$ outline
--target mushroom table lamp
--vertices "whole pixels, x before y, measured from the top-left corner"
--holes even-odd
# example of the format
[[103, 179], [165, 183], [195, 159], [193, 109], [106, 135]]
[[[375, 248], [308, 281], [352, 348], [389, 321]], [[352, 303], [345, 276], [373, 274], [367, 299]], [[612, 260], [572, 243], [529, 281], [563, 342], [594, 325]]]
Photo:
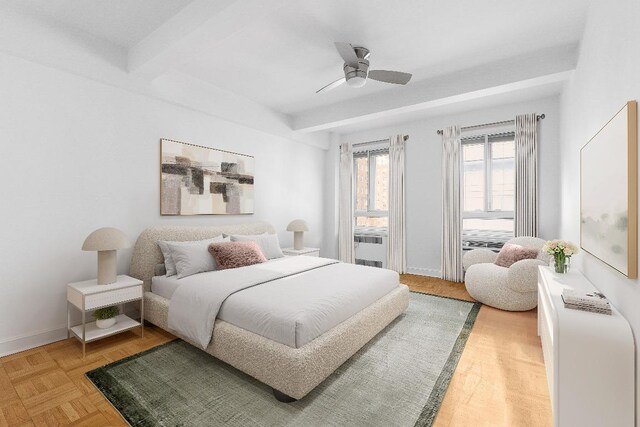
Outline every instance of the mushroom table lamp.
[[304, 248], [303, 239], [303, 234], [305, 231], [309, 231], [308, 224], [304, 220], [298, 219], [291, 222], [287, 227], [287, 231], [294, 231], [294, 250], [301, 250]]
[[130, 242], [126, 235], [121, 231], [115, 228], [110, 227], [106, 227], [95, 230], [85, 240], [82, 247], [83, 251], [98, 251], [97, 283], [101, 285], [105, 285], [117, 282], [117, 256], [116, 251], [119, 249], [130, 247]]

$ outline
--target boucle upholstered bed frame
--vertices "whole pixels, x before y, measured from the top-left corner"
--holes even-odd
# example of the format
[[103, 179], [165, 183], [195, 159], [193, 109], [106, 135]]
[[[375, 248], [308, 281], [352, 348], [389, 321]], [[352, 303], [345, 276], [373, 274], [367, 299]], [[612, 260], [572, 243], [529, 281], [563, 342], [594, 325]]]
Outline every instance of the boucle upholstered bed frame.
[[[376, 302], [319, 337], [300, 348], [293, 348], [245, 330], [224, 321], [216, 319], [213, 337], [206, 351], [217, 358], [272, 387], [278, 400], [288, 401], [302, 398], [312, 390], [404, 311], [408, 307], [409, 293], [407, 286], [401, 285]], [[145, 319], [163, 329], [176, 334], [168, 329], [168, 316], [169, 300], [151, 292], [151, 281], [156, 265], [163, 262], [163, 256], [156, 242], [160, 240], [172, 240], [179, 241], [205, 239], [225, 233], [230, 234], [245, 234], [276, 233], [269, 223], [259, 222], [235, 225], [211, 227], [156, 227], [147, 229], [141, 233], [134, 247], [130, 275], [144, 281], [144, 297]]]

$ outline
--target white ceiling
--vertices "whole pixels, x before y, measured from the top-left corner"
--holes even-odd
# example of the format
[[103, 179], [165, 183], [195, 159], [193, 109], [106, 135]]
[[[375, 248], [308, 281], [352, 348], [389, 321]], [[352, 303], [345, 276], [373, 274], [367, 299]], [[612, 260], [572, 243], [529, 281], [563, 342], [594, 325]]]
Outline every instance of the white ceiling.
[[506, 0], [479, 1], [475, 0], [440, 1], [430, 0], [373, 1], [369, 0], [319, 0], [294, 2], [263, 17], [260, 21], [242, 28], [222, 41], [212, 41], [210, 51], [202, 51], [177, 68], [183, 72], [246, 97], [283, 113], [292, 114], [368, 94], [393, 89], [390, 85], [370, 80], [364, 88], [355, 89], [344, 86], [324, 94], [314, 94], [317, 89], [342, 76], [342, 62], [333, 45], [333, 41], [345, 41], [371, 49], [371, 68], [390, 69], [414, 73], [413, 82], [435, 76], [558, 45], [578, 42], [581, 36], [586, 12], [586, 0], [541, 0], [534, 2]]
[[[64, 57], [37, 50], [38, 43], [25, 44], [35, 52], [25, 56], [61, 62], [64, 69], [86, 69], [90, 76], [166, 97], [175, 97], [175, 91], [163, 95], [157, 82], [180, 76], [180, 84], [190, 85], [182, 91], [195, 99], [190, 101], [181, 96], [178, 102], [198, 108], [216, 101], [221, 93], [237, 96], [236, 105], [258, 105], [273, 114], [276, 127], [282, 123], [297, 134], [325, 131], [345, 132], [383, 123], [439, 114], [447, 108], [458, 110], [483, 103], [477, 96], [499, 100], [497, 87], [510, 87], [509, 102], [540, 93], [548, 96], [560, 91], [558, 73], [566, 73], [575, 68], [575, 55], [564, 55], [564, 50], [574, 51], [582, 36], [589, 0], [540, 0], [536, 1], [492, 0], [394, 0], [122, 0], [4, 0], [13, 10], [57, 23], [49, 30], [74, 32], [74, 38], [59, 37]], [[336, 40], [364, 46], [371, 50], [371, 69], [388, 69], [413, 73], [413, 80], [404, 88], [369, 80], [363, 88], [352, 88], [345, 85], [326, 93], [316, 95], [315, 90], [342, 76], [342, 62], [333, 44]], [[81, 34], [88, 34], [120, 47], [123, 54], [114, 60], [112, 52], [98, 52], [99, 44], [83, 44]], [[0, 50], [16, 52], [15, 41], [33, 35], [24, 28], [24, 36], [0, 37]], [[81, 56], [66, 55], [66, 43], [74, 40]], [[439, 100], [454, 97], [460, 105], [445, 107]], [[83, 66], [93, 59], [84, 54], [95, 48], [95, 67]], [[117, 67], [107, 78], [104, 62]], [[244, 117], [241, 122], [259, 122], [258, 118]], [[68, 58], [84, 62], [69, 65]], [[406, 115], [403, 105], [413, 112]]]
[[80, 30], [124, 47], [133, 46], [190, 3], [193, 0], [12, 0], [13, 5], [20, 7], [23, 11], [40, 15], [77, 30]]

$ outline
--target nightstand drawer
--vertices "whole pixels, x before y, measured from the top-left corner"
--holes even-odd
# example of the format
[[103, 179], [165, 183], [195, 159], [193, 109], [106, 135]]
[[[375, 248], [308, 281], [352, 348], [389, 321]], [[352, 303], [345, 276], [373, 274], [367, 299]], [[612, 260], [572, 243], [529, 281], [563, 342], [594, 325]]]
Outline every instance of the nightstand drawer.
[[[132, 287], [124, 288], [120, 289], [108, 290], [104, 292], [87, 295], [85, 297], [85, 310], [90, 310], [101, 307], [118, 304], [124, 301], [127, 301], [142, 298], [142, 286], [134, 286]], [[109, 285], [103, 285], [107, 287]]]

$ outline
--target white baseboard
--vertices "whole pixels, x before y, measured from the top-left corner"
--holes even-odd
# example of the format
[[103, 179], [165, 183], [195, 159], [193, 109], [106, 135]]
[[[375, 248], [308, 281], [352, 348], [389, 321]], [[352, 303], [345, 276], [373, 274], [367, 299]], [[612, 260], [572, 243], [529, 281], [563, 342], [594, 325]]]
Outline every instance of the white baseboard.
[[[44, 330], [0, 340], [0, 357], [20, 352], [62, 340], [67, 339], [67, 324]], [[131, 305], [125, 308], [125, 314], [134, 319], [140, 319], [139, 311]], [[76, 322], [71, 325], [79, 323]]]
[[419, 275], [423, 276], [436, 277], [440, 278], [441, 274], [440, 270], [436, 269], [423, 268], [419, 267], [408, 267], [407, 269], [407, 273], [410, 274]]
[[65, 339], [67, 338], [67, 324], [46, 330], [14, 337], [0, 341], [0, 357], [16, 353], [47, 344]]

